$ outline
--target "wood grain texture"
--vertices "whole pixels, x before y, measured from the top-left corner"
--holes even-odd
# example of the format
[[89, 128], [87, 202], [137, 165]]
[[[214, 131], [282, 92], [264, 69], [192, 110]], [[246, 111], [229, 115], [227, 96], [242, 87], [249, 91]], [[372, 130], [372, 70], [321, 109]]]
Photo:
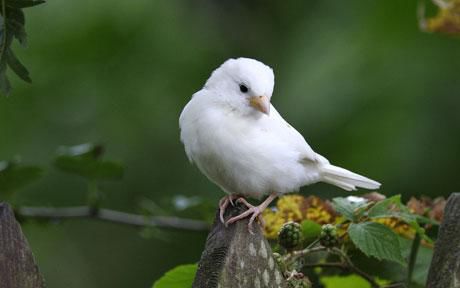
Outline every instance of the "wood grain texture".
[[[254, 235], [250, 234], [247, 229], [248, 219], [244, 219], [226, 227], [220, 222], [218, 212], [217, 211], [214, 223], [208, 236], [205, 247], [199, 264], [197, 273], [192, 288], [271, 288], [286, 287], [286, 283], [273, 258], [271, 247], [263, 235], [258, 224], [254, 224]], [[230, 205], [227, 209], [225, 216], [226, 219], [242, 212], [246, 209], [238, 205], [234, 207]]]
[[38, 267], [35, 262], [27, 241], [24, 236], [21, 229], [14, 216], [13, 211], [9, 205], [5, 203], [0, 203], [0, 288], [41, 288], [45, 287], [44, 280], [39, 271]]
[[430, 267], [426, 287], [429, 288], [460, 288], [460, 193], [453, 193], [449, 198], [444, 213], [444, 218], [441, 225], [438, 238], [435, 244], [434, 253]]

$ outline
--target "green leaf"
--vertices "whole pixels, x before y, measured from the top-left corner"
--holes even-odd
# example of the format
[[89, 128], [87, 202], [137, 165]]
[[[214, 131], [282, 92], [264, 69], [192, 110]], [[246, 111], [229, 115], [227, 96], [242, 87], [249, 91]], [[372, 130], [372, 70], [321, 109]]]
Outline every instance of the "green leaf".
[[397, 262], [405, 266], [405, 260], [401, 254], [401, 250], [397, 235], [389, 228], [383, 224], [372, 222], [366, 222], [362, 223], [353, 223], [349, 226], [348, 233], [355, 246], [368, 256], [372, 256], [380, 260], [384, 259]]
[[29, 75], [29, 73], [25, 66], [19, 61], [13, 52], [9, 47], [7, 50], [6, 56], [7, 58], [7, 62], [10, 68], [23, 80], [29, 83], [33, 82], [32, 81]]
[[4, 161], [0, 161], [0, 193], [10, 193], [15, 191], [39, 179], [43, 175], [43, 171], [40, 167], [34, 166], [27, 166], [21, 165], [16, 162]]
[[[433, 249], [425, 246], [424, 245], [420, 245], [417, 255], [417, 259], [416, 260], [412, 278], [413, 283], [420, 285], [423, 287], [426, 282], [427, 276], [427, 272], [431, 264], [433, 253]], [[405, 257], [409, 257], [411, 249], [412, 244], [412, 240], [411, 240], [398, 236], [401, 248], [403, 252], [402, 253]]]
[[433, 242], [429, 237], [425, 235], [425, 230], [418, 224], [419, 220], [422, 223], [429, 221], [429, 219], [425, 217], [413, 214], [406, 206], [402, 204], [401, 199], [401, 195], [396, 195], [382, 201], [376, 203], [368, 212], [368, 216], [370, 219], [389, 218], [395, 218], [400, 220], [408, 224], [425, 240], [429, 242]]
[[[341, 276], [324, 276], [320, 278], [320, 282], [324, 285], [324, 288], [372, 288], [369, 282], [363, 278], [359, 276], [352, 274], [353, 275]], [[389, 280], [376, 279], [377, 283], [383, 286], [390, 284]]]
[[57, 168], [65, 172], [76, 174], [91, 180], [114, 179], [121, 179], [124, 173], [124, 168], [122, 164], [114, 161], [102, 160], [100, 158], [103, 153], [103, 147], [99, 145], [87, 144], [70, 147], [61, 147], [58, 152], [59, 154], [55, 159], [54, 163]]
[[391, 217], [393, 216], [388, 216], [391, 211], [390, 210], [391, 206], [397, 206], [397, 207], [401, 206], [401, 195], [396, 195], [381, 201], [377, 202], [374, 206], [369, 209], [368, 213], [368, 217], [373, 218], [382, 218]]
[[25, 26], [25, 20], [24, 13], [19, 9], [13, 9], [13, 10], [9, 12], [9, 16], [7, 19], [7, 28], [14, 36], [18, 40], [22, 47], [26, 47], [27, 43], [27, 33], [26, 35], [24, 24]]
[[[1, 56], [0, 63], [0, 91], [5, 95], [9, 95], [11, 91], [11, 85], [9, 80], [6, 74], [7, 66], [6, 57], [2, 57], [5, 55], [4, 54], [1, 50], [0, 53], [0, 58]], [[3, 30], [1, 30], [0, 33], [0, 45], [2, 45], [3, 38], [5, 35], [3, 34]], [[0, 23], [2, 23], [2, 18], [0, 15]]]
[[6, 6], [12, 8], [26, 8], [35, 6], [46, 2], [42, 0], [7, 0], [6, 2]]
[[335, 198], [333, 198], [333, 205], [335, 210], [342, 215], [348, 220], [353, 221], [351, 222], [357, 221], [358, 216], [354, 213], [360, 208], [366, 205], [366, 203], [357, 203], [351, 202], [345, 198], [339, 197]]
[[316, 239], [321, 233], [321, 225], [311, 220], [308, 220], [308, 219], [301, 222], [301, 229], [303, 236], [304, 239], [307, 240], [307, 241]]
[[344, 288], [371, 288], [371, 286], [368, 281], [356, 275], [349, 275], [347, 276], [325, 276], [321, 277], [320, 282], [321, 280], [321, 284], [323, 284], [325, 288], [339, 288], [337, 287]]
[[188, 264], [186, 265], [180, 265], [169, 271], [162, 277], [154, 283], [152, 288], [191, 288], [197, 269], [197, 264]]
[[0, 90], [3, 95], [9, 95], [11, 91], [11, 85], [6, 75], [6, 69], [4, 69], [0, 68]]

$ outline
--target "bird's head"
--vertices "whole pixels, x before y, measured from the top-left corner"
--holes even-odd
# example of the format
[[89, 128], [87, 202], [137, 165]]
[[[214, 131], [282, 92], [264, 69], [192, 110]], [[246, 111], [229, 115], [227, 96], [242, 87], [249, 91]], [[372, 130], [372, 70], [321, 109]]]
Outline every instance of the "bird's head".
[[247, 58], [240, 58], [236, 59], [230, 59], [225, 62], [218, 68], [214, 71], [206, 83], [205, 88], [216, 92], [214, 96], [220, 98], [215, 100], [226, 104], [244, 114], [264, 113], [268, 115], [270, 111], [270, 100], [273, 92], [274, 84], [274, 75], [272, 69], [268, 66], [256, 60]]

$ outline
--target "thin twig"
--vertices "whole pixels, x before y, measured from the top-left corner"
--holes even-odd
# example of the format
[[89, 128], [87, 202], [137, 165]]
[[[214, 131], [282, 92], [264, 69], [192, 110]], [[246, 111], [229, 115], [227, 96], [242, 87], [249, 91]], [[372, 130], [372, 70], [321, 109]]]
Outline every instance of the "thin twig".
[[405, 284], [401, 282], [396, 282], [398, 283], [389, 284], [382, 287], [384, 288], [405, 288], [406, 286]]
[[331, 252], [341, 257], [345, 262], [348, 268], [365, 279], [370, 283], [373, 288], [380, 288], [381, 286], [376, 282], [374, 278], [355, 266], [351, 260], [348, 255], [347, 255], [341, 250], [337, 248], [333, 248], [332, 247]]
[[283, 259], [288, 266], [299, 258], [303, 257], [311, 253], [319, 252], [328, 250], [328, 248], [321, 246], [316, 246], [318, 247], [314, 247], [310, 248], [308, 247], [302, 250], [298, 251], [294, 251], [286, 255], [285, 255]]
[[304, 264], [303, 267], [332, 267], [339, 268], [343, 270], [349, 270], [362, 277], [370, 283], [372, 288], [381, 288], [381, 286], [376, 282], [374, 278], [363, 271], [356, 267], [348, 256], [341, 250], [337, 248], [327, 248], [323, 246], [309, 247], [315, 245], [311, 245], [303, 250], [298, 251], [294, 251], [284, 256], [283, 260], [288, 266], [293, 263], [299, 258], [304, 257], [309, 254], [312, 253], [324, 251], [334, 254], [340, 257], [343, 262], [322, 263], [310, 264]]
[[106, 221], [141, 227], [151, 227], [168, 228], [197, 231], [209, 231], [209, 224], [203, 221], [176, 217], [158, 216], [147, 216], [129, 213], [103, 208], [94, 210], [91, 206], [75, 206], [73, 207], [65, 207], [61, 208], [47, 207], [21, 207], [16, 210], [16, 214], [21, 217], [30, 218], [59, 219], [82, 218], [91, 218]]
[[326, 262], [324, 263], [309, 263], [303, 264], [303, 267], [310, 268], [318, 268], [316, 267], [325, 268], [338, 268], [344, 270], [348, 269], [348, 267], [342, 262]]

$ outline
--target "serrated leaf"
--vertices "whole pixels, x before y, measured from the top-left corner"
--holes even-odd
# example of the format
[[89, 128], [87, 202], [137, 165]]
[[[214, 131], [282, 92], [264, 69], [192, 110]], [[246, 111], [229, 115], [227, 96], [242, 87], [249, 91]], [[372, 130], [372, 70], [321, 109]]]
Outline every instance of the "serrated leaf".
[[6, 6], [12, 8], [26, 8], [35, 6], [41, 4], [45, 3], [45, 1], [41, 0], [7, 0], [6, 2]]
[[59, 154], [55, 159], [54, 163], [57, 168], [63, 171], [81, 176], [91, 180], [116, 179], [121, 179], [124, 173], [124, 168], [122, 164], [118, 162], [100, 159], [103, 152], [103, 147], [99, 145], [87, 144], [69, 147], [61, 147], [58, 152]]
[[383, 224], [372, 222], [365, 222], [363, 223], [353, 223], [349, 226], [348, 231], [350, 238], [357, 248], [359, 249], [368, 256], [372, 256], [380, 260], [384, 259], [397, 262], [405, 265], [405, 261], [402, 255], [398, 237], [392, 230]]
[[169, 271], [162, 277], [153, 284], [152, 288], [188, 288], [192, 287], [192, 285], [197, 269], [197, 264], [188, 264], [186, 265], [180, 265]]
[[418, 223], [419, 219], [422, 222], [426, 220], [426, 218], [412, 213], [410, 211], [406, 206], [402, 204], [401, 199], [401, 195], [396, 195], [394, 196], [379, 202], [374, 205], [368, 212], [368, 216], [370, 219], [389, 218], [395, 218], [400, 220], [408, 224], [425, 240], [429, 242], [433, 242], [430, 238], [425, 235], [424, 229], [420, 227]]
[[365, 205], [367, 204], [365, 203], [359, 203], [351, 202], [345, 198], [339, 197], [335, 198], [333, 198], [333, 205], [335, 210], [342, 215], [348, 220], [352, 221], [356, 221], [357, 220], [357, 216], [355, 214], [356, 210]]
[[34, 166], [27, 166], [21, 165], [17, 163], [6, 161], [0, 161], [0, 193], [8, 193], [13, 192], [39, 179], [43, 175], [43, 171], [40, 167]]
[[368, 216], [371, 218], [381, 218], [381, 216], [388, 217], [386, 216], [389, 212], [390, 206], [394, 205], [399, 206], [401, 205], [401, 195], [396, 195], [378, 202], [372, 207], [370, 208], [368, 212]]
[[301, 222], [301, 228], [302, 234], [304, 239], [308, 241], [308, 240], [312, 240], [318, 237], [321, 233], [321, 225], [311, 220], [308, 220], [308, 219]]
[[33, 80], [29, 77], [29, 73], [26, 67], [20, 62], [12, 51], [12, 50], [8, 48], [7, 51], [6, 55], [7, 63], [12, 70], [23, 80], [29, 83]]

